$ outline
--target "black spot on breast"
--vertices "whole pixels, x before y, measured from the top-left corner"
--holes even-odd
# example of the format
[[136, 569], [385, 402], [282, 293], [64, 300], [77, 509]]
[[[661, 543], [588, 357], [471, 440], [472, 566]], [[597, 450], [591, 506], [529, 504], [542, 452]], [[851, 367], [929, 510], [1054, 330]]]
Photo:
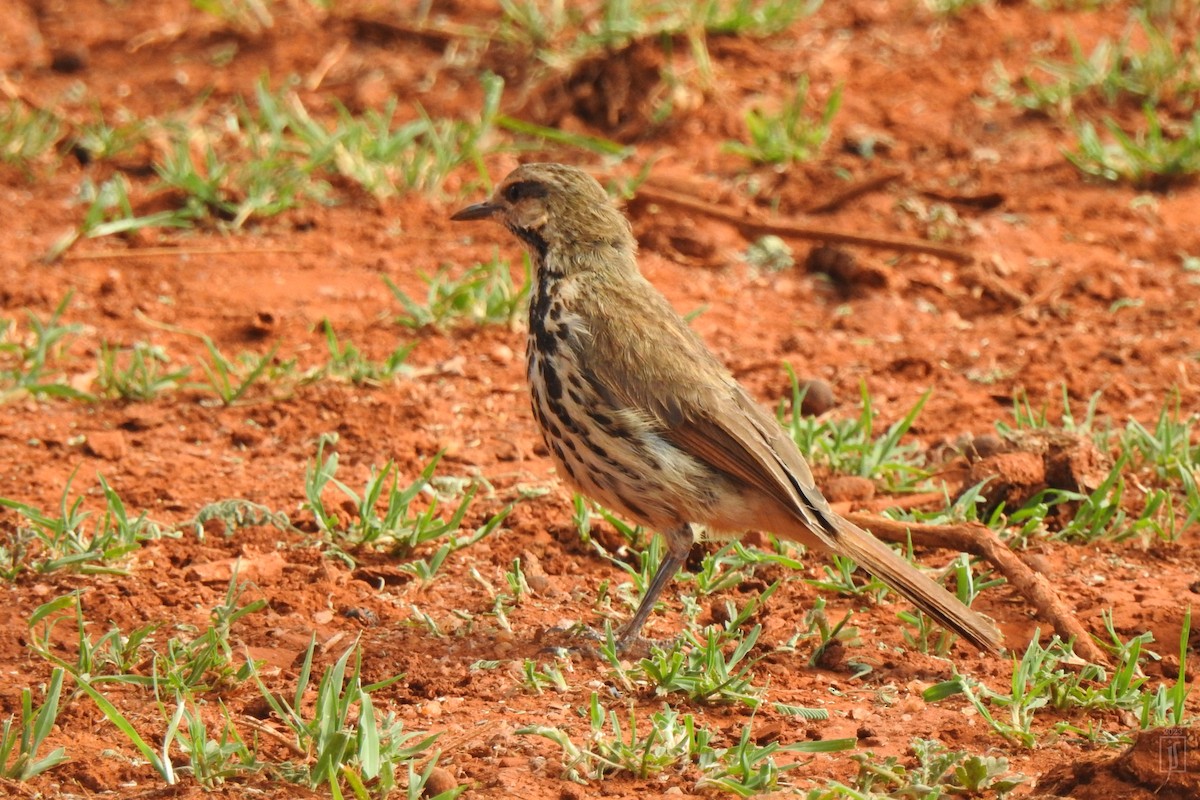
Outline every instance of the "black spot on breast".
[[[552, 295], [556, 287], [557, 279], [545, 276], [539, 276], [534, 297], [530, 304], [529, 313], [529, 330], [533, 337], [537, 350], [548, 356], [556, 352], [558, 344], [546, 325], [547, 316], [551, 313]], [[559, 304], [553, 304], [556, 309]]]
[[541, 377], [546, 386], [551, 403], [551, 407], [553, 410], [555, 401], [561, 401], [563, 394], [563, 387], [557, 370], [547, 364], [544, 360], [541, 365]]
[[580, 483], [575, 470], [573, 463], [566, 458], [561, 447], [556, 444], [553, 447], [554, 451], [557, 456], [557, 465], [565, 472], [567, 477], [574, 483]]
[[567, 392], [569, 397], [575, 404], [580, 406], [584, 405], [584, 401], [581, 395], [573, 388], [568, 388]]
[[531, 321], [535, 318], [540, 320], [546, 318], [551, 304], [551, 296], [555, 281], [551, 279], [543, 279], [538, 276], [534, 295], [530, 305], [530, 317]]
[[557, 426], [553, 420], [543, 418], [542, 423], [544, 428], [548, 434], [556, 440], [563, 440], [562, 430]]
[[547, 329], [544, 320], [540, 319], [534, 320], [531, 314], [530, 327], [530, 331], [534, 340], [533, 345], [539, 353], [547, 357], [555, 355], [558, 348], [558, 343], [554, 336]]
[[583, 438], [586, 438], [586, 433], [581, 425], [574, 420], [559, 400], [553, 399], [546, 401], [551, 413], [557, 417], [567, 430]]
[[[630, 439], [632, 435], [631, 431], [617, 420], [607, 414], [600, 412], [592, 412], [591, 418], [602, 430], [610, 436], [617, 439]], [[642, 453], [644, 458], [646, 453]]]
[[648, 515], [642, 507], [635, 503], [629, 500], [625, 494], [617, 492], [617, 498], [625, 508], [626, 512], [637, 520], [642, 521], [648, 521]]

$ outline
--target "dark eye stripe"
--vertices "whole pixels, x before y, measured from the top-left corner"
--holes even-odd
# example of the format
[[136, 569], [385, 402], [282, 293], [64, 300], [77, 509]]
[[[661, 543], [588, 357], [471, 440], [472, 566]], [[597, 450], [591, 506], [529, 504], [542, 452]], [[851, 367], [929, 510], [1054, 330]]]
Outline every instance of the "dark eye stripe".
[[547, 187], [543, 184], [536, 181], [528, 180], [515, 182], [504, 188], [503, 195], [506, 200], [511, 203], [515, 203], [523, 199], [532, 198], [544, 198], [548, 193]]

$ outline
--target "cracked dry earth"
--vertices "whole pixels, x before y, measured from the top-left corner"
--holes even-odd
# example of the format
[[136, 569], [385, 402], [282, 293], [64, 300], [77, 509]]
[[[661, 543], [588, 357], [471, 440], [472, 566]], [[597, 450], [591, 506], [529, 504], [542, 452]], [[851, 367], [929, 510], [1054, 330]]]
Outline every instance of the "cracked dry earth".
[[[683, 46], [667, 55], [654, 39], [544, 77], [498, 47], [466, 47], [453, 32], [495, 24], [496, 5], [468, 0], [447, 4], [421, 29], [403, 3], [276, 4], [273, 27], [244, 31], [179, 0], [151, 3], [13, 2], [0, 20], [0, 62], [6, 93], [58, 111], [65, 119], [167, 116], [195, 106], [217, 114], [268, 74], [273, 86], [296, 74], [298, 94], [317, 119], [333, 119], [335, 100], [357, 113], [399, 96], [398, 116], [477, 117], [485, 68], [505, 76], [504, 113], [628, 143], [634, 156], [620, 163], [563, 147], [531, 155], [580, 163], [607, 179], [629, 179], [649, 164], [647, 191], [628, 203], [646, 274], [681, 312], [701, 311], [692, 324], [758, 399], [772, 405], [791, 392], [784, 364], [832, 389], [824, 414], [839, 420], [859, 414], [860, 385], [870, 390], [880, 431], [932, 393], [906, 440], [928, 454], [934, 491], [959, 492], [970, 473], [948, 444], [993, 433], [1021, 391], [1057, 423], [1065, 395], [1077, 415], [1095, 395], [1098, 420], [1152, 424], [1173, 395], [1185, 415], [1200, 408], [1200, 282], [1183, 257], [1200, 255], [1200, 192], [1190, 183], [1156, 194], [1084, 180], [1060, 154], [1068, 135], [1047, 120], [985, 98], [997, 62], [1014, 74], [1042, 53], [1068, 57], [1072, 34], [1086, 47], [1123, 29], [1124, 10], [1045, 11], [1028, 2], [985, 5], [944, 20], [905, 0], [834, 2], [770, 38], [711, 37], [712, 89], [663, 86], [664, 63], [686, 77], [694, 67]], [[520, 679], [524, 659], [545, 660], [546, 632], [568, 622], [622, 618], [630, 609], [611, 594], [627, 575], [579, 539], [570, 504], [533, 429], [524, 382], [522, 325], [405, 329], [385, 277], [412, 296], [424, 296], [422, 277], [446, 265], [453, 275], [499, 251], [521, 275], [514, 245], [498, 230], [452, 228], [448, 213], [485, 191], [470, 166], [454, 171], [441, 192], [376, 199], [347, 185], [335, 185], [336, 205], [309, 204], [227, 234], [212, 224], [81, 241], [55, 264], [40, 258], [82, 218], [78, 187], [124, 170], [139, 214], [177, 201], [154, 187], [152, 144], [119, 163], [85, 162], [65, 150], [30, 170], [0, 166], [0, 319], [45, 318], [70, 293], [63, 320], [80, 327], [61, 355], [74, 388], [92, 391], [100, 344], [154, 343], [179, 364], [200, 364], [203, 333], [227, 354], [271, 351], [301, 372], [328, 360], [323, 321], [376, 361], [410, 341], [409, 372], [378, 387], [339, 381], [263, 381], [230, 407], [200, 389], [175, 389], [148, 401], [9, 398], [0, 407], [0, 496], [53, 510], [68, 482], [88, 510], [102, 508], [101, 475], [129, 508], [166, 526], [191, 520], [207, 504], [239, 497], [289, 515], [295, 531], [262, 524], [154, 539], [118, 562], [122, 574], [25, 573], [0, 585], [0, 717], [19, 710], [21, 688], [43, 686], [52, 665], [30, 650], [29, 616], [43, 603], [78, 590], [92, 633], [158, 624], [157, 639], [207, 624], [236, 567], [248, 601], [267, 604], [232, 627], [235, 650], [257, 660], [272, 691], [291, 692], [312, 635], [321, 669], [358, 641], [365, 681], [405, 675], [373, 696], [410, 729], [442, 732], [439, 780], [481, 798], [702, 796], [694, 768], [641, 779], [622, 774], [581, 787], [561, 778], [559, 747], [514, 731], [529, 724], [556, 725], [581, 740], [588, 727], [579, 712], [597, 690], [607, 708], [648, 716], [663, 705], [652, 689], [621, 690], [604, 664], [577, 656], [563, 663], [569, 689], [532, 694]], [[1037, 782], [1017, 791], [1077, 798], [1199, 797], [1193, 732], [1169, 734], [1179, 758], [1164, 766], [1162, 733], [1142, 738], [1137, 751], [1094, 747], [1053, 730], [1057, 721], [1132, 734], [1137, 720], [1122, 714], [1048, 711], [1038, 715], [1036, 748], [1008, 745], [959, 697], [930, 705], [920, 693], [958, 670], [1003, 690], [1012, 664], [956, 644], [946, 660], [904, 646], [894, 597], [877, 604], [820, 590], [805, 580], [824, 576], [821, 558], [807, 554], [799, 571], [771, 565], [705, 601], [698, 622], [711, 624], [781, 580], [763, 612], [753, 676], [771, 701], [827, 710], [825, 721], [665, 697], [730, 747], [748, 724], [759, 744], [853, 737], [858, 751], [906, 759], [913, 736], [937, 738], [953, 748], [1001, 756]], [[462, 524], [471, 530], [511, 503], [500, 531], [448, 558], [433, 582], [421, 584], [389, 553], [362, 549], [353, 568], [317, 549], [313, 514], [303, 509], [305, 472], [322, 434], [337, 434], [338, 478], [355, 488], [390, 460], [406, 484], [440, 451], [439, 475], [476, 479], [480, 488]], [[1103, 635], [1104, 612], [1125, 639], [1150, 630], [1161, 654], [1175, 653], [1185, 606], [1200, 597], [1195, 526], [1172, 542], [1035, 543], [1021, 557], [1051, 581], [1087, 630]], [[188, 778], [167, 788], [85, 695], [66, 701], [47, 745], [66, 747], [69, 761], [27, 783], [0, 782], [12, 797], [324, 797], [261, 772], [206, 791]], [[842, 85], [843, 103], [820, 159], [782, 169], [753, 167], [721, 145], [742, 136], [745, 109], [785, 91], [804, 73], [818, 99]], [[755, 237], [729, 222], [654, 199], [653, 190], [678, 192], [725, 208], [865, 235], [936, 239], [975, 256], [970, 265], [927, 254], [852, 247], [807, 253], [812, 243], [791, 239], [799, 265], [776, 273], [749, 266], [742, 256]], [[808, 667], [813, 641], [780, 652], [820, 597], [833, 620], [852, 610], [862, 643], [841, 658]], [[241, 732], [279, 759], [292, 757], [261, 729], [278, 725], [251, 681], [214, 688], [204, 701], [227, 706]], [[1023, 597], [1000, 585], [976, 600], [1018, 653], [1043, 623]], [[114, 686], [105, 691], [151, 742], [165, 725], [149, 690]], [[857, 773], [850, 752], [814, 755], [786, 777], [802, 789]], [[537, 587], [508, 612], [509, 631], [494, 617], [491, 591], [520, 557]], [[669, 637], [683, 622], [678, 580], [646, 632]], [[844, 494], [841, 507], [884, 508], [884, 486]], [[657, 124], [645, 105], [668, 90], [680, 92], [675, 114]], [[484, 159], [494, 180], [518, 163], [511, 150]], [[1170, 658], [1150, 663], [1149, 685], [1175, 680]], [[918, 560], [941, 568], [953, 554], [917, 547]], [[593, 535], [615, 552], [622, 539], [600, 520]], [[2, 511], [0, 541], [13, 542], [20, 519]], [[70, 654], [74, 631], [55, 628], [57, 652]], [[1015, 466], [1002, 476], [1018, 490], [1031, 485]], [[839, 203], [848, 185], [871, 188]], [[845, 477], [817, 470], [827, 488]], [[347, 524], [355, 512], [330, 496]]]

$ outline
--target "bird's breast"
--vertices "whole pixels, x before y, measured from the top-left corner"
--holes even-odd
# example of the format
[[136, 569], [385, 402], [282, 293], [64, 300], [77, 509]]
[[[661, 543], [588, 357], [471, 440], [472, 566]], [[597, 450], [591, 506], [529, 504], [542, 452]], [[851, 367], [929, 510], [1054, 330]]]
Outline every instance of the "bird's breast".
[[621, 406], [614, 398], [621, 396], [619, 387], [597, 386], [598, 376], [607, 372], [589, 361], [599, 356], [591, 350], [587, 319], [573, 309], [567, 298], [542, 284], [531, 297], [530, 324], [527, 342], [527, 366], [532, 412], [550, 454], [564, 480], [575, 489], [640, 524], [662, 529], [677, 525], [709, 500], [710, 486], [706, 484], [707, 469], [666, 439], [644, 411]]

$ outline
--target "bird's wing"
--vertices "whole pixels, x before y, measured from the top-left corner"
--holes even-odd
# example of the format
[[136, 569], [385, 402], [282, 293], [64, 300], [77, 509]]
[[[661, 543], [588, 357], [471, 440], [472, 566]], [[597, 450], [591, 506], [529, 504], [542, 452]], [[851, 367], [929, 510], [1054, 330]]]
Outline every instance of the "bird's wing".
[[615, 324], [613, 315], [595, 312], [590, 315], [588, 345], [579, 365], [595, 391], [613, 405], [635, 411], [649, 420], [663, 438], [717, 469], [777, 500], [827, 545], [832, 547], [839, 531], [836, 516], [816, 486], [813, 476], [799, 449], [774, 418], [754, 401], [656, 291], [646, 285], [644, 290], [621, 297], [622, 320], [632, 316], [655, 321], [661, 326], [650, 336], [640, 337]]
[[765, 493], [794, 514], [819, 538], [828, 546], [832, 545], [838, 530], [832, 510], [816, 486], [811, 470], [796, 445], [773, 418], [739, 386], [730, 381], [722, 397], [714, 399], [720, 405], [710, 406], [694, 395], [689, 407], [680, 408], [682, 421], [662, 432], [664, 437], [718, 469]]
[[680, 319], [663, 314], [662, 308], [645, 308], [632, 301], [626, 311], [669, 321], [654, 339], [631, 336], [626, 329], [618, 333], [603, 315], [592, 319], [589, 352], [584, 353], [580, 366], [590, 383], [605, 401], [640, 414], [663, 438], [717, 470], [777, 501], [830, 551], [848, 555], [923, 610], [982, 649], [998, 652], [1003, 638], [994, 625], [969, 608], [866, 531], [838, 516], [817, 488], [811, 472], [800, 451], [778, 422], [744, 391]]

